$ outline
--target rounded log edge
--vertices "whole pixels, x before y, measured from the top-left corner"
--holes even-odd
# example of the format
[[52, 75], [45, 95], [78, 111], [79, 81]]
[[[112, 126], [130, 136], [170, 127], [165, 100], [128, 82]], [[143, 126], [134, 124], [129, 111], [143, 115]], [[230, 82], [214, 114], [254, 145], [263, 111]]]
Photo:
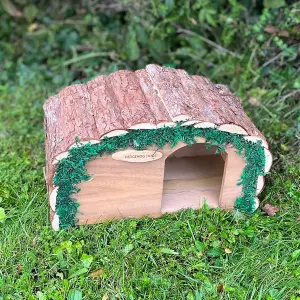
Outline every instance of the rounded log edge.
[[160, 122], [157, 126], [158, 130], [159, 128], [170, 127], [176, 127], [176, 123], [174, 122]]
[[259, 195], [262, 191], [264, 187], [265, 181], [265, 180], [264, 176], [260, 175], [261, 176], [258, 176], [257, 182], [256, 195]]
[[180, 125], [183, 126], [189, 126], [194, 125], [200, 123], [200, 121], [194, 120], [191, 120], [187, 121]]
[[245, 129], [240, 126], [233, 124], [224, 124], [219, 126], [218, 130], [227, 132], [232, 133], [243, 135], [247, 135], [248, 137], [248, 134]]
[[196, 124], [193, 126], [196, 128], [217, 128], [217, 125], [213, 123], [209, 122], [200, 122]]
[[51, 193], [49, 199], [49, 204], [51, 208], [55, 213], [56, 210], [56, 201], [58, 189], [58, 187], [55, 187]]
[[64, 152], [63, 152], [56, 156], [53, 160], [52, 164], [54, 165], [56, 164], [61, 160], [68, 157], [69, 153], [70, 152], [66, 151]]
[[125, 135], [129, 132], [126, 130], [121, 129], [123, 130], [114, 130], [107, 133], [102, 136], [101, 136], [100, 140], [104, 139], [105, 137], [109, 138], [118, 136], [123, 135]]
[[145, 129], [149, 129], [149, 130], [153, 129], [157, 129], [157, 126], [155, 124], [147, 123], [140, 123], [133, 125], [130, 127], [128, 128], [132, 130]]
[[265, 173], [268, 173], [270, 171], [273, 161], [273, 157], [271, 153], [268, 149], [264, 148], [265, 160]]
[[255, 209], [256, 211], [259, 207], [260, 202], [258, 198], [256, 197], [254, 201], [255, 201]]
[[59, 216], [55, 213], [54, 213], [51, 223], [51, 225], [54, 231], [59, 231], [60, 228], [59, 223]]

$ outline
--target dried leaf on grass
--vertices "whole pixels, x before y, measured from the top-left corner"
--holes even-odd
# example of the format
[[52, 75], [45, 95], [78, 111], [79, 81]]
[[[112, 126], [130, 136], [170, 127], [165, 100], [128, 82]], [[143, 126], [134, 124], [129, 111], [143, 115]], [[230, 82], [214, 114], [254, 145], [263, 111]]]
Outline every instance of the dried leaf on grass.
[[279, 208], [267, 203], [262, 209], [268, 216], [275, 216], [276, 214], [279, 210]]
[[13, 3], [9, 0], [1, 0], [1, 3], [3, 8], [7, 13], [13, 17], [17, 17], [18, 18], [23, 16], [23, 13], [17, 9]]
[[103, 270], [101, 269], [98, 270], [93, 272], [88, 275], [89, 277], [94, 278], [100, 277], [103, 273]]
[[223, 290], [223, 284], [219, 284], [217, 287], [217, 290], [220, 294]]
[[255, 97], [250, 97], [249, 100], [248, 100], [251, 105], [256, 106], [260, 106], [261, 104], [260, 100]]
[[277, 32], [277, 28], [271, 25], [267, 25], [264, 27], [264, 31], [267, 33], [271, 34], [275, 34]]

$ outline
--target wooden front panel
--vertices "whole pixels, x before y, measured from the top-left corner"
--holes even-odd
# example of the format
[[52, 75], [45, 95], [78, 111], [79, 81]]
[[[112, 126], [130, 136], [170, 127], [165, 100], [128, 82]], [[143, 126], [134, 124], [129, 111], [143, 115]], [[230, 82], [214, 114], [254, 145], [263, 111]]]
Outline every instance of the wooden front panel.
[[87, 166], [89, 174], [93, 174], [93, 179], [88, 182], [82, 182], [78, 187], [82, 190], [74, 196], [80, 204], [78, 216], [80, 224], [87, 223], [94, 223], [115, 218], [132, 217], [140, 217], [146, 215], [155, 217], [160, 215], [161, 197], [163, 182], [164, 160], [160, 159], [155, 161], [143, 163], [132, 163], [114, 160], [109, 154], [107, 156], [88, 162]]
[[[215, 155], [204, 147], [204, 138], [198, 138], [199, 144], [188, 147], [181, 141], [173, 150], [168, 146], [161, 150], [162, 157], [156, 160], [148, 162], [131, 162], [115, 160], [109, 155], [98, 158], [87, 163], [88, 173], [94, 176], [89, 182], [82, 182], [78, 187], [82, 190], [74, 196], [80, 204], [78, 214], [79, 224], [94, 223], [116, 218], [149, 216], [157, 217], [166, 212], [173, 212], [186, 207], [200, 208], [203, 204], [205, 198], [208, 205], [212, 207], [232, 208], [235, 200], [241, 193], [241, 187], [236, 186], [245, 165], [242, 158], [238, 156], [232, 148], [228, 147], [226, 156]], [[158, 150], [153, 147], [148, 150]]]

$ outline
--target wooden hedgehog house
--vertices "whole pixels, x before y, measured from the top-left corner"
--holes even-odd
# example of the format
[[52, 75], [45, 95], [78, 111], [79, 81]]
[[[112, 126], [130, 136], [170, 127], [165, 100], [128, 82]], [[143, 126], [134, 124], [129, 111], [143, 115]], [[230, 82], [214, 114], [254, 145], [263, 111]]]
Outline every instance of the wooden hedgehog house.
[[77, 84], [65, 88], [55, 96], [50, 97], [44, 105], [45, 117], [46, 179], [51, 210], [50, 217], [54, 229], [64, 228], [78, 224], [90, 224], [118, 218], [150, 216], [157, 217], [165, 213], [171, 213], [184, 208], [200, 208], [205, 201], [210, 207], [219, 207], [223, 209], [231, 209], [235, 208], [251, 213], [255, 211], [259, 204], [257, 196], [262, 190], [264, 183], [264, 175], [271, 169], [272, 157], [265, 139], [244, 112], [240, 100], [229, 91], [225, 86], [211, 83], [206, 77], [196, 75], [192, 77], [182, 70], [163, 67], [156, 65], [149, 65], [144, 69], [133, 72], [124, 70], [113, 73], [108, 76], [100, 76], [85, 84]]

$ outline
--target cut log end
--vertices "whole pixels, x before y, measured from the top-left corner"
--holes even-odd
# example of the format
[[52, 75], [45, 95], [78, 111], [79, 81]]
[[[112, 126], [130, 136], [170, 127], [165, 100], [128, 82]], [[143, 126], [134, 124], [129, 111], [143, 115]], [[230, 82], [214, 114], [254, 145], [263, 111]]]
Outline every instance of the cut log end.
[[59, 223], [59, 216], [56, 214], [54, 214], [53, 217], [51, 224], [54, 231], [59, 231], [60, 228]]
[[264, 176], [258, 176], [257, 182], [256, 195], [259, 195], [262, 191], [264, 187], [264, 183], [265, 181]]
[[255, 209], [256, 211], [259, 207], [260, 202], [258, 198], [256, 196], [255, 201]]
[[185, 122], [182, 124], [180, 125], [183, 126], [189, 126], [194, 125], [200, 123], [200, 121], [195, 120], [192, 120]]
[[102, 136], [101, 139], [104, 139], [105, 137], [109, 138], [123, 135], [125, 135], [129, 132], [126, 130], [115, 130], [113, 131], [112, 131]]
[[158, 130], [159, 128], [170, 127], [176, 127], [176, 123], [172, 122], [162, 122], [157, 125]]
[[199, 123], [193, 126], [196, 128], [217, 128], [216, 124], [209, 122], [203, 122]]
[[61, 160], [68, 157], [69, 156], [69, 152], [67, 151], [65, 152], [64, 152], [55, 157], [52, 164], [54, 165], [56, 164]]
[[141, 124], [136, 124], [130, 127], [129, 129], [133, 130], [146, 129], [156, 129], [157, 127], [156, 125], [149, 123], [139, 123]]
[[49, 202], [50, 206], [53, 211], [56, 211], [56, 201], [58, 189], [58, 187], [56, 187], [51, 193], [49, 198]]
[[270, 170], [273, 162], [273, 158], [271, 152], [267, 149], [264, 148], [265, 160], [265, 173], [268, 173]]
[[244, 135], [248, 135], [248, 133], [241, 127], [237, 125], [231, 124], [224, 124], [219, 127], [220, 132], [221, 131], [223, 131], [236, 134]]

